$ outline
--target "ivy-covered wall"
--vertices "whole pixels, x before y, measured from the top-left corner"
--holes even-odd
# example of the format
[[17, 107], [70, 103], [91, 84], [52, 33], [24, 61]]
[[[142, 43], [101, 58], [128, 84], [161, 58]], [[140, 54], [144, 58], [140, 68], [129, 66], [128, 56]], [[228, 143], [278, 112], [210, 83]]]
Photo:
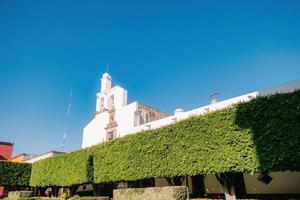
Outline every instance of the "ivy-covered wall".
[[87, 153], [87, 149], [77, 151], [66, 154], [56, 156], [39, 161], [32, 164], [32, 172], [30, 182], [30, 186], [69, 186], [78, 184], [87, 183], [92, 181], [91, 172], [91, 168], [89, 158], [89, 154]]
[[[226, 172], [235, 172], [274, 171], [295, 170], [300, 171], [300, 90], [290, 93], [273, 95], [268, 97], [260, 97], [249, 102], [239, 104], [235, 106], [204, 115], [190, 118], [162, 128], [143, 132], [100, 144], [93, 147], [68, 154], [51, 158], [34, 163], [31, 178], [31, 186], [42, 186], [51, 185], [64, 186], [90, 182], [100, 183], [125, 180], [136, 180], [153, 177], [168, 177], [184, 175], [211, 174]], [[93, 156], [93, 160], [87, 159]]]
[[18, 163], [6, 161], [0, 161], [0, 186], [29, 186], [30, 177], [31, 173], [31, 166], [30, 164], [22, 163]]

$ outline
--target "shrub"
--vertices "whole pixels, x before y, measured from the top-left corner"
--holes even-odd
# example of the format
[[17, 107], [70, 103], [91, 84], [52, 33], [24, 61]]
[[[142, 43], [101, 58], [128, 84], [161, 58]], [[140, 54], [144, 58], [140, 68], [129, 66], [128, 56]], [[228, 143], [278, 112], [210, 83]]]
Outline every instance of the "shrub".
[[[16, 199], [19, 200], [64, 200], [60, 198], [55, 198], [45, 197], [24, 197]], [[13, 200], [15, 199], [5, 198], [5, 200]]]
[[171, 187], [155, 187], [141, 188], [121, 189], [114, 190], [114, 194], [113, 195], [115, 199], [120, 200], [141, 200], [139, 199], [148, 200], [158, 199], [169, 200], [187, 200], [187, 188], [184, 186], [173, 186]]
[[79, 195], [75, 195], [72, 197], [68, 199], [71, 200], [110, 200], [110, 199], [109, 197], [101, 196], [95, 197], [91, 196], [87, 196], [81, 197]]
[[80, 196], [79, 195], [75, 195], [70, 198], [68, 199], [71, 200], [79, 200], [80, 198]]
[[63, 192], [65, 193], [61, 193], [59, 196], [59, 198], [64, 200], [67, 199], [67, 193]]
[[12, 191], [8, 193], [8, 198], [10, 199], [14, 199], [27, 198], [31, 196], [32, 195], [32, 191]]
[[30, 186], [69, 186], [79, 184], [87, 183], [92, 181], [91, 177], [89, 177], [90, 172], [88, 159], [89, 157], [86, 149], [76, 151], [68, 154], [60, 155], [49, 158], [36, 162], [32, 164], [32, 173], [30, 181]]
[[23, 163], [18, 163], [7, 161], [0, 161], [0, 185], [5, 186], [28, 186], [29, 184], [31, 172], [31, 164]]

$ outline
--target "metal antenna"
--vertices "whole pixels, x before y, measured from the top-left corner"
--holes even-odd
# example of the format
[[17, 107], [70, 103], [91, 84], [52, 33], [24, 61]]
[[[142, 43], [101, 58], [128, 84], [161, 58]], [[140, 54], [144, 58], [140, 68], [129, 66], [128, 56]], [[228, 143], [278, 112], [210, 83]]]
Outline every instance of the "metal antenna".
[[216, 92], [214, 92], [210, 95], [211, 99], [211, 102], [209, 103], [213, 104], [218, 102], [217, 98], [215, 97], [220, 93]]
[[69, 128], [70, 115], [72, 103], [72, 98], [73, 94], [72, 93], [72, 89], [70, 92], [69, 98], [69, 102], [67, 112], [65, 123], [63, 138], [63, 141], [61, 147], [62, 145], [62, 151], [64, 151], [66, 140], [67, 135]]

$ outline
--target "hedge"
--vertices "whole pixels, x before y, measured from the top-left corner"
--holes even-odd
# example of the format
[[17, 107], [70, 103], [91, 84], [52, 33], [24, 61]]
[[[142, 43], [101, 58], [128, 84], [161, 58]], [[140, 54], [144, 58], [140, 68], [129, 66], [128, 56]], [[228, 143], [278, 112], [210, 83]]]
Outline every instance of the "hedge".
[[237, 110], [235, 123], [241, 128], [245, 129], [249, 129], [252, 136], [252, 141], [254, 145], [254, 148], [257, 153], [257, 163], [259, 166], [258, 170], [263, 172], [274, 171], [283, 171], [287, 170], [296, 171], [300, 171], [300, 90], [299, 90], [292, 93], [280, 94], [258, 98], [250, 102], [239, 105]]
[[128, 181], [156, 177], [171, 177], [185, 175], [210, 174], [229, 172], [243, 172], [247, 173], [292, 170], [300, 171], [300, 90], [291, 93], [281, 94], [257, 98], [248, 102], [203, 115], [190, 118], [158, 129], [150, 130], [127, 136], [110, 141], [82, 150], [69, 154], [43, 160], [33, 164], [31, 186], [46, 186], [50, 185], [65, 186], [89, 182], [100, 183], [118, 181]]
[[113, 191], [113, 195], [114, 199], [121, 200], [155, 200], [153, 199], [160, 200], [185, 200], [190, 199], [186, 196], [188, 196], [188, 188], [185, 186], [173, 186], [169, 187], [157, 187], [137, 188], [121, 189], [117, 189]]
[[94, 150], [95, 183], [111, 181], [126, 180], [134, 180], [155, 177], [169, 177], [185, 175], [191, 175], [226, 172], [226, 171], [249, 172], [258, 169], [257, 157], [252, 140], [250, 129], [240, 129], [234, 122], [237, 107], [235, 107], [198, 117], [193, 117], [183, 121], [165, 127], [160, 129], [147, 131], [121, 139], [115, 140], [96, 147]]
[[29, 186], [30, 177], [31, 173], [31, 164], [23, 163], [18, 163], [7, 161], [0, 161], [0, 185], [3, 186]]
[[244, 172], [249, 173], [261, 171], [265, 172], [269, 171], [300, 170], [300, 90], [292, 93], [280, 94], [258, 98], [246, 103], [242, 103], [234, 106], [204, 115], [190, 118], [162, 128], [148, 131], [107, 142], [91, 148], [94, 158], [94, 181], [98, 183], [125, 180], [135, 180], [153, 177], [168, 177], [184, 175], [209, 174], [228, 172]]
[[92, 182], [92, 169], [90, 165], [89, 156], [86, 149], [82, 149], [84, 150], [75, 151], [68, 154], [59, 155], [36, 162], [32, 164], [32, 173], [30, 181], [30, 186], [68, 186]]
[[8, 199], [14, 200], [28, 198], [32, 196], [33, 192], [31, 191], [10, 191], [8, 194]]

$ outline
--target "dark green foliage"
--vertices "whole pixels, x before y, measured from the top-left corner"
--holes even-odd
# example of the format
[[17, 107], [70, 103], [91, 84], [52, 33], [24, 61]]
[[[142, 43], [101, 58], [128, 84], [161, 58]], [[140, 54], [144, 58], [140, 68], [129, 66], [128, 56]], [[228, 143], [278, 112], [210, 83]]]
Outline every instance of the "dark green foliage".
[[88, 172], [88, 181], [89, 183], [93, 183], [94, 181], [94, 169], [93, 158], [92, 156], [88, 156], [87, 168]]
[[30, 164], [22, 163], [18, 163], [6, 161], [0, 161], [0, 185], [3, 186], [28, 186], [29, 184], [30, 177], [31, 171], [31, 166]]
[[235, 123], [242, 128], [251, 130], [252, 140], [257, 156], [258, 170], [263, 172], [291, 170], [300, 171], [300, 90], [293, 93], [280, 94], [256, 99], [247, 103], [241, 104], [237, 107], [237, 111]]
[[76, 151], [68, 154], [60, 155], [56, 156], [36, 162], [32, 164], [32, 174], [30, 182], [30, 186], [68, 186], [90, 182], [93, 179], [89, 175], [89, 167], [88, 154], [86, 149]]

